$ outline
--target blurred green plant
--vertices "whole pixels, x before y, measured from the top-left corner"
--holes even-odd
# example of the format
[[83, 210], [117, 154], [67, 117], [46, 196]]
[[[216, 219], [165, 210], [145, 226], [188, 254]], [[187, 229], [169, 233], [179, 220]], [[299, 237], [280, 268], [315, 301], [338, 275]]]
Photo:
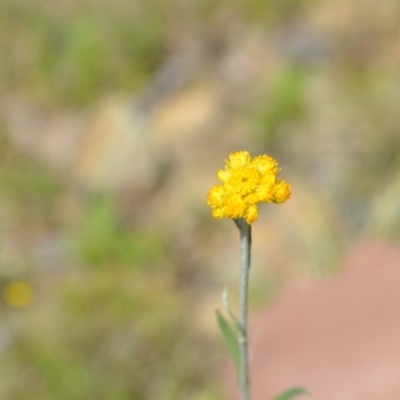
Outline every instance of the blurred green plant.
[[[213, 342], [200, 336], [192, 324], [192, 316], [187, 311], [187, 289], [181, 282], [174, 255], [168, 247], [169, 240], [160, 228], [153, 226], [151, 231], [127, 224], [121, 217], [115, 198], [107, 196], [81, 196], [76, 206], [81, 210], [65, 221], [60, 204], [67, 193], [67, 181], [40, 163], [15, 149], [0, 124], [0, 203], [18, 232], [12, 244], [16, 250], [14, 263], [24, 263], [32, 280], [34, 299], [27, 307], [17, 309], [4, 301], [0, 303], [0, 313], [3, 322], [0, 326], [0, 398], [16, 400], [88, 399], [111, 400], [174, 400], [185, 399], [216, 400], [222, 398], [221, 390], [214, 375], [215, 359], [206, 364], [198, 362], [202, 353], [215, 351]], [[29, 257], [19, 239], [29, 228], [47, 228], [49, 221], [52, 233], [70, 242], [62, 264], [44, 267]]]
[[270, 27], [283, 22], [300, 13], [308, 7], [314, 0], [294, 0], [296, 1], [282, 0], [263, 1], [255, 0], [225, 0], [218, 2], [210, 0], [195, 0], [191, 2], [193, 11], [203, 22], [208, 22], [219, 19], [217, 17], [228, 11], [232, 14], [232, 12], [245, 23], [250, 24], [261, 24], [265, 27]]
[[[87, 269], [76, 267], [46, 291], [45, 296], [32, 308], [11, 317], [18, 325], [11, 324], [14, 328], [11, 344], [2, 349], [0, 391], [5, 398], [26, 400], [59, 399], [64, 400], [73, 398], [79, 400], [94, 398], [101, 400], [171, 399], [203, 398], [209, 400], [219, 399], [221, 394], [204, 363], [200, 365], [197, 361], [203, 351], [212, 351], [212, 347], [207, 341], [195, 339], [195, 332], [188, 322], [188, 316], [185, 311], [185, 303], [168, 266], [163, 273], [156, 274], [114, 265], [108, 269]], [[200, 344], [193, 349], [193, 339]], [[200, 397], [201, 393], [206, 393], [206, 397]]]
[[[144, 2], [130, 6], [120, 4], [117, 8], [113, 3], [105, 2], [95, 6], [88, 0], [74, 4], [60, 12], [56, 10], [52, 4], [38, 0], [17, 2], [5, 0], [0, 3], [0, 50], [3, 60], [0, 71], [0, 90], [16, 90], [27, 92], [35, 98], [53, 107], [59, 105], [79, 106], [86, 105], [105, 93], [118, 90], [127, 93], [138, 89], [160, 64], [164, 57], [168, 39], [164, 5], [158, 1]], [[15, 38], [11, 47], [9, 37]]]
[[5, 132], [0, 125], [0, 199], [7, 204], [11, 214], [18, 220], [28, 222], [51, 222], [56, 216], [55, 210], [64, 191], [64, 183], [60, 175], [56, 172], [50, 169], [34, 158], [20, 154], [13, 148]]
[[159, 260], [166, 260], [167, 255], [166, 240], [162, 233], [154, 229], [148, 232], [133, 230], [120, 220], [116, 211], [116, 206], [115, 201], [111, 198], [99, 196], [94, 198], [88, 202], [85, 217], [78, 225], [74, 234], [76, 244], [77, 252], [86, 264], [97, 268], [100, 267], [107, 268], [114, 264], [128, 266], [135, 266], [135, 268], [146, 265], [147, 271], [150, 264], [154, 265]]
[[88, 105], [109, 92], [131, 93], [141, 89], [165, 59], [171, 46], [171, 35], [178, 19], [185, 15], [195, 29], [206, 34], [228, 13], [243, 24], [261, 24], [265, 27], [272, 26], [300, 13], [312, 0], [261, 2], [257, 0], [246, 1], [242, 0], [215, 2], [207, 0], [168, 3], [161, 0], [127, 2], [104, 0], [94, 3], [90, 0], [70, 2], [62, 7], [44, 0], [3, 0], [0, 4], [0, 52], [2, 56], [0, 67], [0, 91], [17, 91], [25, 93], [50, 107], [65, 106], [79, 107]]
[[250, 112], [250, 117], [254, 132], [261, 140], [265, 146], [271, 149], [275, 147], [281, 136], [282, 130], [285, 124], [296, 122], [305, 116], [305, 101], [304, 96], [307, 73], [299, 68], [291, 67], [280, 70], [279, 75], [275, 77], [265, 85], [264, 89]]

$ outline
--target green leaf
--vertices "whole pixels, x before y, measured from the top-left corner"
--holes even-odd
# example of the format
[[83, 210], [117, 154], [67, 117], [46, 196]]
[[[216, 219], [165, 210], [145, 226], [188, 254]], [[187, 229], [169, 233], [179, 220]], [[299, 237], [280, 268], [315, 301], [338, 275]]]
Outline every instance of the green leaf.
[[295, 387], [285, 391], [273, 399], [274, 400], [290, 400], [294, 398], [295, 396], [304, 395], [310, 396], [310, 394], [306, 389], [299, 387]]
[[222, 315], [219, 310], [216, 310], [216, 314], [217, 320], [219, 327], [228, 347], [235, 365], [236, 370], [238, 374], [239, 369], [240, 355], [239, 351], [239, 347], [237, 339], [230, 326], [226, 320]]

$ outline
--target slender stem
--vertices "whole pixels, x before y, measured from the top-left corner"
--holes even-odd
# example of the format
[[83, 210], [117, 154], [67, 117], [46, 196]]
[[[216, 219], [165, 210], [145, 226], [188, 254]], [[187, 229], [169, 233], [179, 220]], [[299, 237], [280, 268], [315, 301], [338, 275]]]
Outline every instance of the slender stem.
[[248, 292], [249, 274], [251, 259], [251, 227], [245, 220], [241, 219], [238, 222], [240, 233], [241, 262], [239, 288], [239, 323], [240, 327], [239, 340], [240, 359], [239, 380], [239, 384], [243, 400], [250, 400], [249, 364], [248, 357], [247, 332], [247, 319], [248, 297]]

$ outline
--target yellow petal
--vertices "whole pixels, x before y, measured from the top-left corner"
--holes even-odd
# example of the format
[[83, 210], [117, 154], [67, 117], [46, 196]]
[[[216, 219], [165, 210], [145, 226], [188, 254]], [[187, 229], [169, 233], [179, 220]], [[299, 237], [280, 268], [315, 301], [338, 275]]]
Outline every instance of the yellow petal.
[[245, 213], [244, 218], [246, 219], [247, 223], [251, 224], [257, 220], [258, 216], [258, 209], [256, 205], [250, 205], [247, 209]]
[[276, 160], [273, 158], [269, 156], [265, 155], [259, 155], [261, 156], [254, 157], [252, 163], [258, 170], [261, 174], [276, 174], [279, 170], [278, 164]]
[[224, 191], [223, 186], [219, 185], [214, 185], [210, 190], [207, 197], [207, 204], [212, 207], [218, 207], [223, 205], [224, 195]]
[[226, 170], [219, 170], [218, 172], [217, 170], [217, 175], [220, 180], [224, 183], [228, 182], [231, 176], [231, 175], [230, 171]]
[[249, 164], [251, 158], [249, 153], [246, 151], [239, 151], [232, 153], [229, 157], [228, 168], [238, 168], [243, 167]]
[[274, 201], [277, 203], [281, 203], [285, 201], [291, 197], [291, 189], [289, 184], [288, 184], [284, 181], [280, 181], [275, 187], [275, 192]]

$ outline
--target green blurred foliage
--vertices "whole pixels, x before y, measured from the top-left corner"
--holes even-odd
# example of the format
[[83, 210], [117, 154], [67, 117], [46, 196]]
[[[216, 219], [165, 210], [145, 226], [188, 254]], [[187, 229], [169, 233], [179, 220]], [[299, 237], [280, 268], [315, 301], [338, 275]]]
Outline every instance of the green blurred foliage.
[[[0, 310], [12, 331], [11, 343], [2, 350], [0, 392], [8, 399], [88, 399], [181, 399], [194, 398], [202, 393], [208, 393], [206, 398], [212, 400], [220, 397], [208, 366], [213, 364], [203, 355], [209, 353], [212, 360], [213, 345], [198, 336], [189, 322], [187, 304], [183, 299], [184, 291], [180, 286], [173, 258], [162, 249], [162, 257], [157, 248], [163, 249], [161, 241], [166, 239], [149, 238], [125, 237], [121, 232], [116, 219], [112, 218], [109, 206], [97, 200], [93, 212], [86, 223], [91, 227], [81, 233], [78, 228], [71, 238], [80, 242], [79, 261], [67, 270], [58, 272], [51, 283], [37, 291], [35, 305], [18, 312], [9, 308]], [[43, 276], [37, 270], [34, 278], [39, 282], [50, 278], [47, 270]], [[90, 235], [89, 229], [100, 230], [103, 234]], [[126, 244], [129, 250], [126, 254], [123, 249]]]
[[19, 153], [13, 148], [6, 134], [5, 128], [0, 126], [0, 200], [9, 212], [10, 216], [21, 223], [32, 224], [42, 224], [51, 223], [54, 219], [58, 202], [59, 202], [65, 192], [65, 183], [60, 175], [56, 172], [50, 169], [36, 159]]
[[267, 83], [264, 87], [255, 105], [251, 110], [250, 117], [254, 133], [259, 136], [266, 148], [273, 149], [276, 141], [280, 139], [282, 135], [282, 129], [286, 124], [293, 123], [305, 117], [306, 109], [304, 95], [307, 76], [306, 71], [298, 67], [289, 67], [278, 72], [280, 75], [269, 78]]
[[274, 0], [270, 1], [248, 0], [223, 0], [218, 2], [211, 0], [194, 0], [190, 2], [192, 10], [199, 18], [202, 22], [208, 22], [217, 20], [219, 16], [225, 12], [229, 12], [238, 16], [241, 20], [247, 24], [263, 25], [265, 27], [272, 27], [278, 24], [286, 21], [307, 9], [315, 0]]
[[67, 106], [77, 107], [87, 105], [111, 91], [127, 93], [141, 89], [166, 58], [171, 45], [170, 38], [177, 20], [186, 19], [202, 30], [207, 28], [207, 24], [216, 24], [227, 10], [231, 10], [237, 19], [245, 23], [261, 24], [265, 26], [272, 26], [300, 12], [309, 6], [309, 1], [279, 1], [267, 2], [238, 0], [217, 2], [205, 0], [192, 1], [185, 4], [178, 2], [167, 3], [160, 0], [115, 3], [108, 0], [94, 3], [90, 0], [67, 2], [61, 7], [45, 0], [3, 0], [0, 4], [0, 52], [2, 56], [0, 67], [0, 91], [28, 91], [30, 96], [50, 107]]
[[[60, 11], [56, 10], [57, 5], [39, 0], [15, 2], [11, 0], [5, 0], [0, 3], [0, 50], [3, 60], [0, 72], [0, 90], [28, 90], [32, 96], [43, 102], [53, 106], [61, 105], [80, 106], [88, 104], [100, 95], [112, 90], [119, 90], [126, 93], [141, 87], [145, 81], [160, 64], [166, 52], [167, 40], [164, 7], [161, 2], [143, 2], [135, 7], [116, 7], [111, 3], [103, 3], [96, 7], [88, 0], [71, 5]], [[13, 36], [13, 41], [8, 40]]]
[[[0, 134], [0, 202], [3, 211], [7, 210], [11, 226], [2, 226], [1, 232], [14, 233], [13, 242], [19, 252], [13, 274], [32, 277], [35, 302], [25, 309], [19, 310], [0, 302], [0, 312], [3, 322], [0, 326], [0, 397], [12, 400], [75, 399], [133, 400], [150, 399], [194, 399], [215, 400], [221, 397], [221, 391], [213, 374], [215, 345], [199, 336], [190, 322], [190, 312], [188, 308], [187, 289], [182, 286], [174, 255], [168, 247], [170, 239], [163, 232], [162, 227], [154, 226], [149, 230], [124, 221], [115, 198], [108, 196], [75, 194], [79, 198], [76, 216], [65, 221], [63, 203], [68, 185], [60, 176], [33, 159], [15, 150], [5, 135]], [[62, 241], [68, 243], [68, 252], [62, 266], [55, 265], [45, 268], [30, 256], [36, 246], [24, 238], [32, 231], [59, 232]], [[4, 236], [0, 236], [3, 246]]]
[[77, 251], [80, 255], [86, 264], [96, 267], [108, 267], [114, 264], [130, 266], [151, 265], [157, 262], [157, 260], [165, 260], [167, 256], [165, 237], [154, 229], [150, 233], [143, 232], [143, 229], [136, 231], [123, 226], [123, 221], [119, 221], [115, 201], [109, 198], [99, 197], [95, 197], [87, 206], [87, 211], [84, 218], [78, 227], [75, 235], [76, 239]]

